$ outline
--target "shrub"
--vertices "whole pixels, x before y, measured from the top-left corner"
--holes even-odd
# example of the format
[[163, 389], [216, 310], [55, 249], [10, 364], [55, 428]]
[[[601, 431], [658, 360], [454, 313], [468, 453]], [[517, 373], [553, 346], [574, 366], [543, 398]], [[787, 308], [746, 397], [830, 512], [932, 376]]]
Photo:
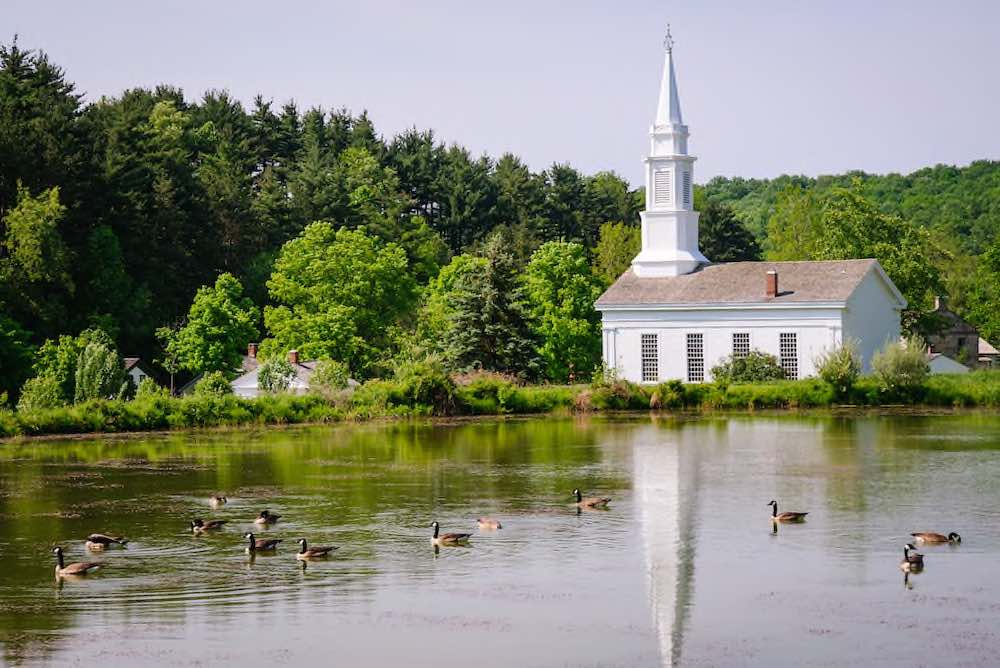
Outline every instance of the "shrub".
[[169, 390], [155, 382], [152, 378], [146, 377], [140, 383], [135, 393], [134, 400], [142, 402], [157, 399], [166, 399], [170, 397]]
[[650, 408], [655, 409], [674, 409], [683, 407], [685, 402], [685, 389], [684, 385], [680, 380], [674, 379], [660, 384], [653, 391], [650, 398]]
[[193, 395], [201, 397], [208, 396], [223, 396], [233, 394], [232, 385], [224, 373], [220, 371], [212, 371], [204, 374], [195, 386]]
[[429, 357], [422, 360], [407, 362], [397, 368], [395, 379], [404, 404], [411, 407], [429, 407], [434, 414], [445, 415], [452, 413], [455, 407], [456, 385], [448, 374], [439, 360], [433, 357]]
[[80, 354], [76, 369], [74, 402], [79, 403], [94, 399], [111, 399], [121, 397], [127, 392], [128, 384], [123, 364], [116, 351], [105, 343], [95, 341], [87, 344]]
[[261, 364], [258, 370], [258, 388], [263, 391], [272, 394], [286, 391], [289, 387], [293, 378], [295, 377], [295, 372], [290, 362], [283, 358], [277, 358], [265, 362]]
[[324, 394], [329, 394], [347, 388], [350, 374], [348, 365], [340, 361], [329, 359], [324, 359], [319, 361], [310, 379], [310, 388]]
[[63, 390], [59, 379], [53, 375], [45, 374], [29, 379], [22, 388], [22, 392], [18, 404], [18, 411], [54, 408], [65, 405]]
[[815, 359], [815, 364], [821, 379], [832, 387], [837, 398], [841, 399], [849, 395], [861, 372], [861, 361], [857, 342], [852, 339], [848, 339], [839, 346], [821, 354]]
[[732, 355], [726, 358], [718, 365], [712, 368], [711, 373], [713, 380], [720, 383], [746, 383], [761, 382], [784, 379], [784, 373], [776, 357], [758, 350], [752, 350], [744, 356], [739, 357]]
[[880, 392], [888, 398], [900, 400], [917, 400], [920, 389], [930, 372], [927, 355], [927, 350], [922, 341], [915, 337], [911, 337], [902, 341], [889, 343], [884, 349], [875, 354], [872, 364]]

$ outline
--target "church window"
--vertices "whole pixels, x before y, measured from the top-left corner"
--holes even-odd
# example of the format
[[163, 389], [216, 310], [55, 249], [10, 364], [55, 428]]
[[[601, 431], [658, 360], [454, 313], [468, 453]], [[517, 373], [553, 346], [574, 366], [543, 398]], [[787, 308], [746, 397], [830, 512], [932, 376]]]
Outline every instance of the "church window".
[[686, 171], [682, 173], [683, 201], [684, 205], [691, 205], [691, 172]]
[[658, 170], [654, 172], [653, 184], [654, 196], [654, 205], [658, 206], [669, 205], [672, 201], [672, 172], [669, 170]]
[[688, 382], [702, 382], [704, 379], [704, 352], [703, 335], [700, 333], [687, 333], [686, 338], [687, 364], [687, 378]]
[[737, 332], [732, 334], [732, 357], [735, 359], [739, 359], [746, 358], [750, 351], [750, 334], [747, 332]]
[[779, 350], [780, 364], [787, 379], [798, 379], [797, 337], [796, 333], [779, 333]]
[[642, 378], [643, 382], [658, 382], [659, 378], [658, 365], [658, 334], [641, 334], [641, 362]]

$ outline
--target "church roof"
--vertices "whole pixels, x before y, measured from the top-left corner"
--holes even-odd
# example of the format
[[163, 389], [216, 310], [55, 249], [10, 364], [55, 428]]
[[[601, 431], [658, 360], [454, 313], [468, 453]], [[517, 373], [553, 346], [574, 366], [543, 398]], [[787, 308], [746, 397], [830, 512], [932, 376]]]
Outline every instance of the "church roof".
[[[875, 269], [904, 306], [905, 302], [874, 258], [853, 260], [772, 262], [737, 262], [706, 265], [691, 273], [674, 277], [638, 278], [630, 268], [597, 300], [595, 307], [659, 305], [753, 304], [789, 304], [821, 302], [846, 302], [868, 273]], [[768, 297], [766, 290], [767, 271], [776, 271], [778, 276], [778, 293], [776, 297]]]

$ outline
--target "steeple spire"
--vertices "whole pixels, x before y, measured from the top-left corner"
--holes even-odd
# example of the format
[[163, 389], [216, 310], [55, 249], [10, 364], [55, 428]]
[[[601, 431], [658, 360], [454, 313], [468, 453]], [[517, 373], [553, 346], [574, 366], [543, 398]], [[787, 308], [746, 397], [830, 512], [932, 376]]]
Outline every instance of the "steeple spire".
[[668, 24], [664, 41], [665, 53], [665, 60], [654, 126], [679, 125], [683, 123], [672, 56], [673, 40], [670, 30], [670, 25]]

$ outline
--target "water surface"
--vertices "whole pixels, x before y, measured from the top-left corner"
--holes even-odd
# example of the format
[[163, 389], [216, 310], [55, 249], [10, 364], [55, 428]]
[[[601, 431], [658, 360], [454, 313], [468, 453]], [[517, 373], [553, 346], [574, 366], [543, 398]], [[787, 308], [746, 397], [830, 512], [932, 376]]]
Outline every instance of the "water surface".
[[[1000, 589], [995, 576], [1000, 544], [1000, 418], [976, 414], [932, 417], [755, 417], [538, 419], [445, 424], [379, 424], [300, 429], [0, 444], [0, 658], [11, 664], [122, 663], [136, 665], [321, 662], [357, 666], [429, 666], [456, 659], [486, 666], [831, 665], [995, 665], [1000, 648]], [[909, 532], [923, 530], [962, 533], [962, 545], [923, 548], [928, 568], [905, 581], [897, 566]], [[257, 533], [285, 540], [277, 554], [247, 559], [242, 535], [262, 507], [282, 515], [281, 523]], [[107, 566], [87, 579], [56, 581], [50, 549], [62, 544], [70, 561], [99, 559]], [[298, 537], [341, 547], [333, 558], [304, 566], [293, 557]], [[129, 536], [128, 549], [88, 554], [82, 539], [93, 530]], [[433, 549], [428, 540], [433, 519], [446, 531], [473, 531], [469, 547]], [[808, 522], [773, 531], [765, 504], [773, 497], [784, 510], [809, 510]], [[569, 495], [574, 487], [615, 498], [609, 511], [576, 512]], [[227, 519], [231, 523], [219, 534], [194, 537], [186, 527], [194, 517]], [[485, 514], [501, 519], [503, 530], [480, 534], [474, 519]], [[213, 510], [206, 499], [216, 492], [229, 496], [228, 505]]]

